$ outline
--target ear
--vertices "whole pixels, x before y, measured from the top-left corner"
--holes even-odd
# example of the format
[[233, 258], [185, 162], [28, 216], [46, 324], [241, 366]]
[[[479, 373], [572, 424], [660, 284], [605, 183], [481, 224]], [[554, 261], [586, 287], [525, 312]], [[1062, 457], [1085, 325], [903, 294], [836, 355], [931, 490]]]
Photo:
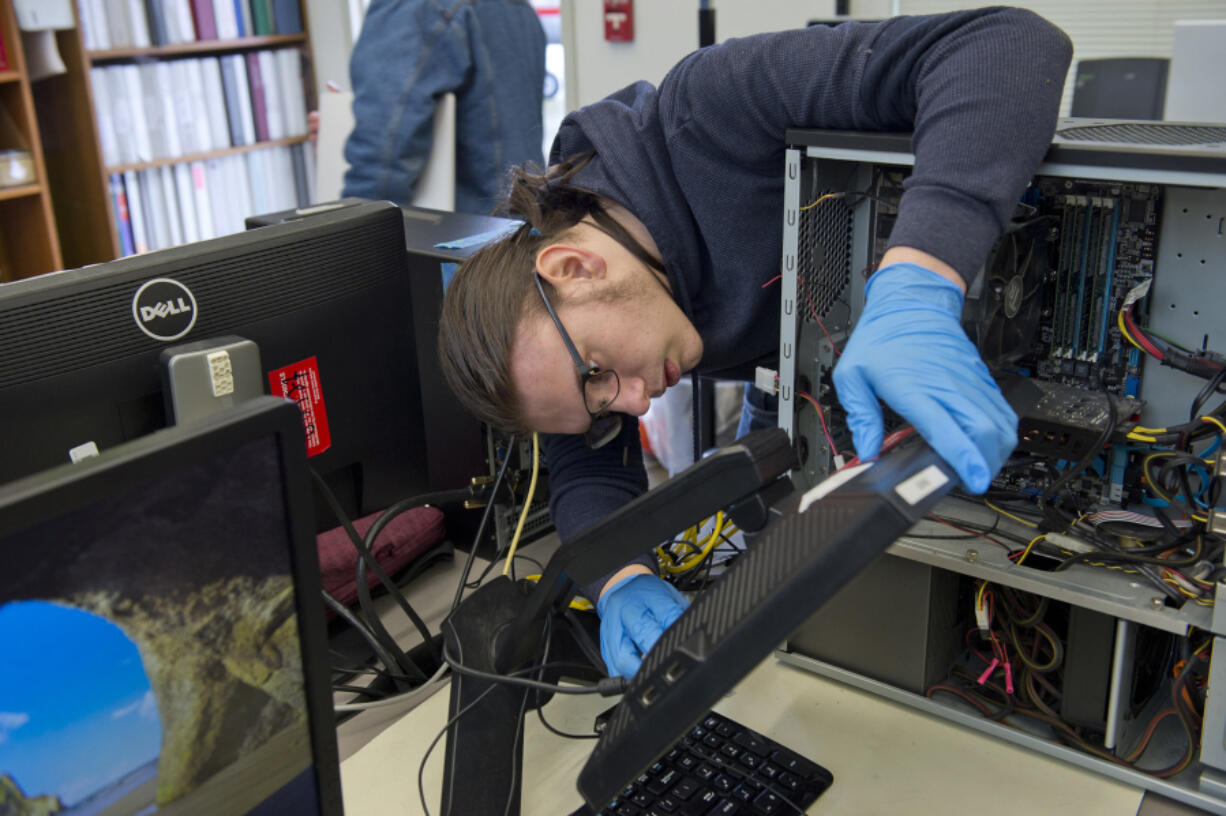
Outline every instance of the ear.
[[538, 252], [536, 263], [536, 271], [558, 290], [563, 299], [568, 299], [578, 288], [590, 283], [603, 280], [608, 272], [606, 260], [601, 254], [589, 248], [571, 243], [558, 243], [545, 247]]

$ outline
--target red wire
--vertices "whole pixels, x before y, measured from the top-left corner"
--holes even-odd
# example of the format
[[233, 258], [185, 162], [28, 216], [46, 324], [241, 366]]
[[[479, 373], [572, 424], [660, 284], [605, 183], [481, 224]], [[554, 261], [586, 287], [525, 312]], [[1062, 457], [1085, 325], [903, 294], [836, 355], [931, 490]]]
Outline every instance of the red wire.
[[1152, 342], [1134, 322], [1131, 315], [1131, 308], [1123, 313], [1124, 319], [1127, 326], [1138, 342], [1145, 350], [1149, 354], [1160, 360], [1164, 360], [1164, 355], [1162, 351], [1155, 346]]
[[763, 284], [761, 288], [765, 289], [766, 288], [775, 282], [781, 279], [782, 275], [780, 274], [774, 277]]
[[835, 454], [839, 453], [827, 426], [823, 411], [815, 399], [809, 394], [803, 391], [796, 392], [811, 403], [815, 409], [819, 418], [824, 435], [830, 446], [830, 450]]

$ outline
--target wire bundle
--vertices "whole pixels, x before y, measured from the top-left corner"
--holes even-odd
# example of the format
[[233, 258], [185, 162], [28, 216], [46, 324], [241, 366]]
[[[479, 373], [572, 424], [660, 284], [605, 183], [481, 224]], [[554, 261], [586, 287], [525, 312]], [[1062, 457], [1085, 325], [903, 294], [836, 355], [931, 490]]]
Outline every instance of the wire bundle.
[[[1175, 776], [1190, 766], [1199, 746], [1205, 683], [1197, 669], [1204, 669], [1208, 659], [1207, 649], [1213, 638], [1207, 639], [1185, 659], [1171, 663], [1170, 705], [1154, 713], [1134, 746], [1126, 753], [1106, 748], [1092, 734], [1066, 721], [1058, 711], [1063, 694], [1061, 673], [1066, 657], [1065, 647], [1054, 628], [1045, 621], [1052, 604], [1049, 600], [1003, 587], [993, 589], [984, 581], [975, 596], [978, 625], [966, 631], [967, 659], [952, 668], [946, 680], [931, 685], [924, 691], [927, 698], [948, 693], [970, 704], [985, 717], [1015, 728], [1022, 728], [1014, 718], [1020, 717], [1049, 726], [1052, 739], [1106, 760], [1160, 778]], [[1186, 738], [1186, 747], [1176, 763], [1152, 769], [1140, 765], [1162, 720], [1176, 716]], [[1018, 673], [1015, 683], [1011, 654], [1017, 659]], [[988, 654], [981, 649], [984, 644], [991, 648]], [[974, 667], [978, 664], [986, 666], [982, 671]]]

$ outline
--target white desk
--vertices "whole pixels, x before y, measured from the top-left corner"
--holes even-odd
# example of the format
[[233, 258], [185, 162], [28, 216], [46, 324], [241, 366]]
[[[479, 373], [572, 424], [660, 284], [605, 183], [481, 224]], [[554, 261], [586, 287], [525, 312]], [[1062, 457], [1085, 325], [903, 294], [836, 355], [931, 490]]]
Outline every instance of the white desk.
[[[1137, 813], [1143, 791], [1027, 751], [866, 693], [779, 663], [772, 656], [752, 673], [714, 708], [829, 768], [835, 784], [810, 808], [809, 813], [924, 816], [963, 813], [1131, 816]], [[340, 764], [347, 816], [422, 814], [416, 775], [426, 748], [446, 722], [447, 694], [444, 690], [395, 722]], [[567, 740], [547, 732], [532, 713], [526, 720], [522, 809], [523, 816], [564, 816], [582, 804], [574, 782], [594, 741]], [[594, 716], [614, 701], [596, 695], [555, 697], [544, 711], [553, 726], [577, 733], [589, 733]], [[425, 787], [431, 814], [438, 815], [444, 750], [440, 739], [425, 768]]]

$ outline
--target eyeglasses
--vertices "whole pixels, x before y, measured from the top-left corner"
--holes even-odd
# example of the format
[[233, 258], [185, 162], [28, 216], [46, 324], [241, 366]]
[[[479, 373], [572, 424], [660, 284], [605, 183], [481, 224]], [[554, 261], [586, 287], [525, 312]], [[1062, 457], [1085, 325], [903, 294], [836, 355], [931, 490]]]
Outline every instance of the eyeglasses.
[[585, 435], [585, 441], [589, 448], [598, 448], [608, 443], [620, 433], [622, 425], [622, 414], [607, 412], [607, 408], [617, 397], [620, 391], [620, 382], [615, 370], [602, 370], [593, 364], [585, 364], [575, 345], [559, 319], [546, 294], [539, 273], [534, 273], [534, 279], [547, 311], [558, 330], [577, 370], [585, 406], [592, 423]]

